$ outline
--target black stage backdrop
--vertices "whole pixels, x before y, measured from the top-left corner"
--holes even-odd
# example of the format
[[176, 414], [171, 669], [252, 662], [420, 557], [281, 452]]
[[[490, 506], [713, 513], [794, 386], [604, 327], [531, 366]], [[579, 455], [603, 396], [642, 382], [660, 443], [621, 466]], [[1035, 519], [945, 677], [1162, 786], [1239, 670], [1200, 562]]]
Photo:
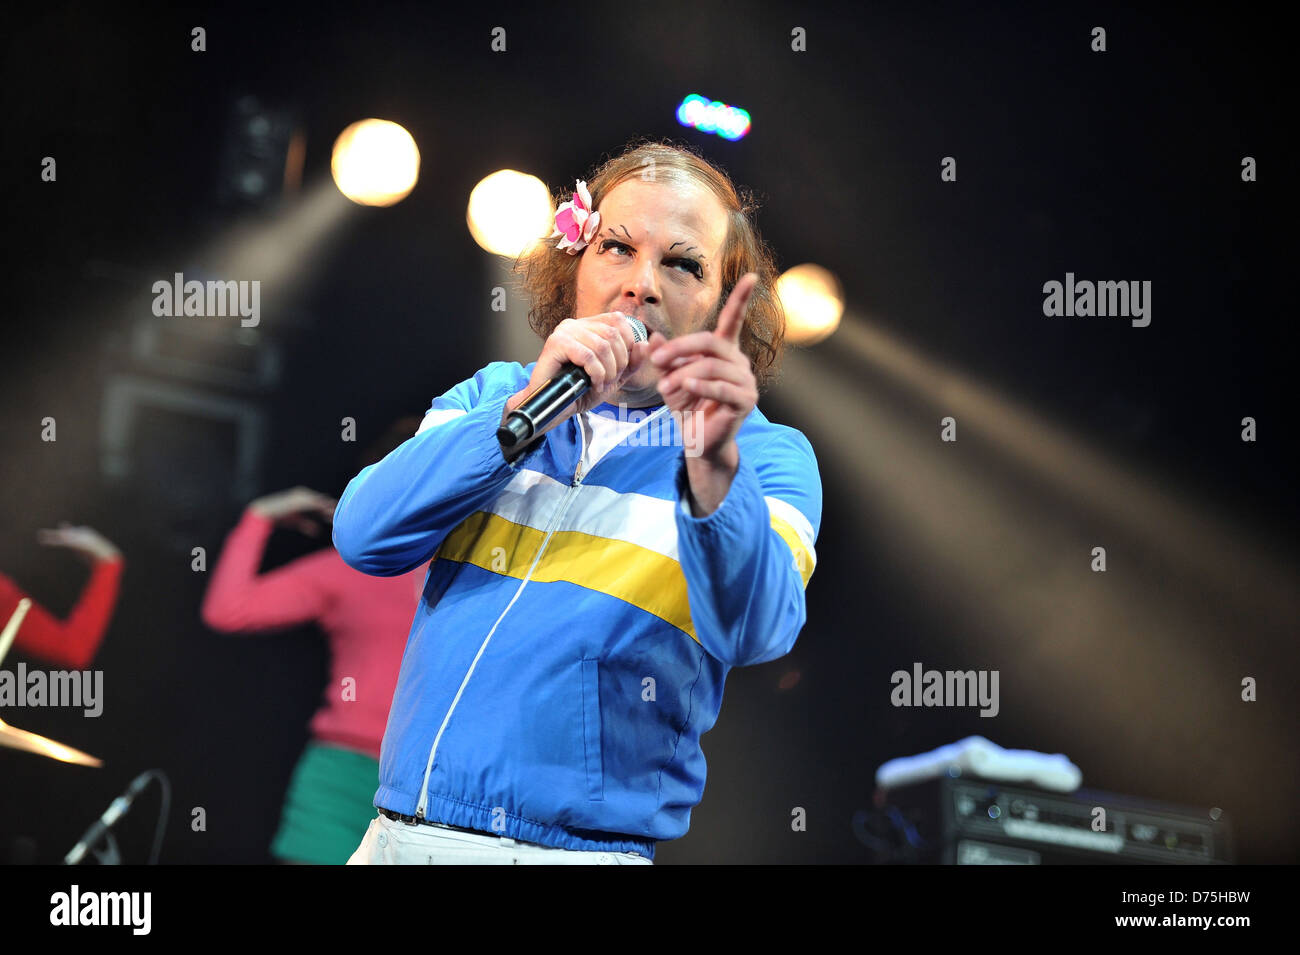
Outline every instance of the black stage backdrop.
[[[159, 413], [140, 422], [130, 482], [104, 474], [104, 399], [112, 380], [133, 370], [131, 347], [155, 280], [183, 270], [243, 214], [268, 223], [274, 211], [235, 208], [221, 195], [230, 106], [246, 94], [292, 110], [306, 134], [304, 184], [328, 178], [330, 144], [344, 125], [370, 115], [403, 123], [422, 148], [421, 181], [407, 200], [389, 209], [358, 209], [300, 264], [307, 278], [262, 318], [260, 346], [279, 350], [280, 375], [259, 398], [270, 441], [249, 497], [301, 483], [337, 495], [357, 468], [355, 447], [338, 441], [345, 415], [370, 437], [493, 359], [485, 259], [463, 225], [469, 189], [495, 168], [526, 169], [559, 190], [636, 136], [671, 137], [695, 146], [764, 198], [759, 222], [782, 267], [816, 261], [841, 277], [850, 316], [1053, 428], [1138, 483], [1095, 483], [1086, 498], [1059, 475], [1054, 505], [1029, 496], [1030, 478], [995, 453], [957, 459], [958, 482], [995, 481], [1000, 496], [988, 540], [971, 540], [959, 519], [932, 547], [899, 545], [898, 507], [964, 508], [961, 500], [908, 501], [906, 459], [892, 499], [883, 491], [894, 451], [877, 441], [880, 420], [937, 451], [947, 378], [931, 377], [929, 404], [848, 346], [845, 329], [806, 352], [762, 406], [771, 418], [806, 430], [818, 452], [825, 501], [805, 630], [788, 658], [731, 674], [719, 723], [704, 739], [709, 783], [685, 838], [658, 846], [658, 863], [865, 863], [873, 857], [851, 828], [881, 762], [978, 733], [1004, 746], [1070, 755], [1090, 787], [1229, 813], [1241, 862], [1294, 862], [1297, 853], [1294, 598], [1259, 589], [1258, 567], [1294, 581], [1291, 372], [1295, 354], [1283, 209], [1286, 37], [1246, 8], [1208, 13], [1091, 4], [1000, 6], [669, 4], [576, 7], [399, 5], [145, 8], [52, 3], [6, 13], [4, 76], [8, 317], [2, 325], [0, 568], [57, 614], [73, 605], [86, 571], [69, 555], [37, 546], [36, 531], [65, 520], [97, 527], [127, 555], [119, 607], [94, 666], [105, 673], [104, 713], [91, 720], [70, 709], [5, 709], [4, 719], [102, 756], [103, 769], [77, 768], [0, 748], [0, 846], [12, 861], [55, 862], [138, 771], [161, 767], [171, 778], [174, 804], [161, 858], [168, 863], [266, 863], [282, 799], [327, 675], [323, 640], [311, 627], [253, 639], [217, 635], [198, 619], [206, 576], [191, 569], [191, 547], [206, 547], [210, 566], [244, 502], [232, 496], [234, 433]], [[988, 592], [953, 577], [953, 553], [977, 568], [999, 561], [1000, 541], [1036, 533], [1046, 515], [1070, 526], [1082, 578], [1093, 546], [1110, 544], [1107, 578], [1160, 598], [1133, 618], [1114, 611], [1078, 627], [1074, 643], [1040, 642], [1019, 611], [1043, 599], [1034, 566], [1009, 567]], [[1000, 714], [891, 706], [891, 674], [916, 662], [941, 669], [1002, 669]], [[1251, 554], [1182, 553], [1177, 525], [1133, 547], [1094, 514], [1148, 498], [1218, 523]], [[1077, 279], [1151, 281], [1151, 322], [1043, 315], [1044, 282]], [[676, 125], [672, 110], [691, 91], [748, 108], [754, 129], [735, 143]], [[127, 862], [146, 859], [158, 794], [149, 792], [118, 835]], [[1094, 579], [1080, 581], [1075, 602], [1040, 606], [1044, 635], [1056, 615], [1085, 616], [1112, 597]], [[862, 408], [823, 395], [812, 368], [861, 385]], [[263, 567], [278, 566], [315, 545], [278, 532]], [[1180, 563], [1219, 569], [1220, 591]], [[57, 420], [57, 442], [41, 441], [43, 418]], [[57, 158], [57, 181], [40, 179], [45, 156]], [[1243, 417], [1257, 420], [1257, 441], [1241, 440]], [[493, 28], [506, 28], [507, 51], [491, 50]], [[956, 182], [941, 179], [943, 157], [956, 158]], [[1016, 427], [1029, 451], [1056, 452]], [[193, 27], [206, 29], [206, 51], [191, 50]], [[1257, 700], [1242, 701], [1245, 677], [1257, 680]]]

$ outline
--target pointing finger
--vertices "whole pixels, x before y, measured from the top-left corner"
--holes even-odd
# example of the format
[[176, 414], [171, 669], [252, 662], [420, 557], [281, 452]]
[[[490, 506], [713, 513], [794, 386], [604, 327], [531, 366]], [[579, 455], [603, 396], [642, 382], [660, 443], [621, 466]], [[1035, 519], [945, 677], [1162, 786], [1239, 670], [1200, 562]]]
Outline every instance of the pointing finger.
[[715, 332], [719, 336], [738, 344], [746, 306], [751, 295], [758, 282], [758, 274], [750, 272], [741, 277], [732, 291], [719, 316]]

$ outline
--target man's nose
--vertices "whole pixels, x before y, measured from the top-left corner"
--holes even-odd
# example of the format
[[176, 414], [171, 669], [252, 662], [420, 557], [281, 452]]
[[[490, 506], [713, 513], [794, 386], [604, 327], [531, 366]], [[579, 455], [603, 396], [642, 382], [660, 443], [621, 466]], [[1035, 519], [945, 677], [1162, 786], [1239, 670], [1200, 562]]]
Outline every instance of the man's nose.
[[634, 300], [637, 304], [659, 304], [660, 298], [657, 282], [657, 276], [654, 264], [647, 258], [641, 261], [633, 274], [628, 278], [625, 288], [624, 297]]

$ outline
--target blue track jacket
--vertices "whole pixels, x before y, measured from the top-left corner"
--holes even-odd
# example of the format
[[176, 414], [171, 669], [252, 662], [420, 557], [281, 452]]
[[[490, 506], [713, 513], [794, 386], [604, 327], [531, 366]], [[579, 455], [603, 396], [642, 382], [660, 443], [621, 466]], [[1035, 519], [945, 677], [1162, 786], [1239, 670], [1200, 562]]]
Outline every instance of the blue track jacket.
[[606, 404], [562, 422], [513, 462], [507, 462], [496, 437], [507, 398], [527, 386], [534, 364], [494, 362], [435, 399], [417, 434], [351, 480], [336, 507], [332, 540], [345, 563], [369, 575], [399, 576], [433, 559], [414, 617], [384, 735], [376, 807], [559, 848], [654, 854], [655, 841], [682, 837], [705, 786], [706, 764], [699, 740], [717, 720], [728, 669], [773, 660], [789, 652], [806, 619], [805, 588], [815, 566], [815, 543], [821, 519], [821, 486], [814, 452], [804, 435], [753, 410], [738, 432], [739, 469], [720, 508], [702, 519], [690, 515], [685, 463], [692, 439], [667, 407], [628, 411]]

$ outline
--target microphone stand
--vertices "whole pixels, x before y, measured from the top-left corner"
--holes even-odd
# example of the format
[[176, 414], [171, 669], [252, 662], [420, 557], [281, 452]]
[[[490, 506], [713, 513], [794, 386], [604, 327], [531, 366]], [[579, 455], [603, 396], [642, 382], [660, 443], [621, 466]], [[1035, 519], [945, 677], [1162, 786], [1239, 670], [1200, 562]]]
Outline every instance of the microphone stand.
[[[153, 865], [157, 864], [166, 822], [170, 812], [171, 793], [169, 780], [161, 770], [148, 770], [136, 776], [123, 795], [114, 800], [100, 817], [86, 831], [62, 861], [67, 865], [78, 865], [88, 853], [93, 852], [101, 865], [122, 865], [121, 852], [111, 830], [118, 820], [129, 811], [135, 799], [154, 778], [163, 792], [154, 842], [148, 864]], [[95, 849], [102, 842], [106, 847], [102, 850]]]

